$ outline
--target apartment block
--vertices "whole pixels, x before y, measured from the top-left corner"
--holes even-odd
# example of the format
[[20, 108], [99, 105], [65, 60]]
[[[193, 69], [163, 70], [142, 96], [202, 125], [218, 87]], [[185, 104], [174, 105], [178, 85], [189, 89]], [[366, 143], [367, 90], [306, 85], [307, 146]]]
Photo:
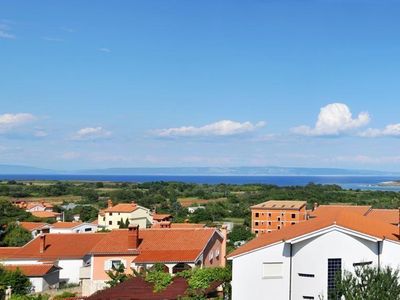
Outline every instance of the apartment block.
[[250, 207], [251, 208], [252, 224], [251, 228], [253, 233], [257, 234], [262, 233], [266, 233], [281, 229], [287, 226], [295, 225], [297, 223], [307, 220], [306, 201], [271, 200]]

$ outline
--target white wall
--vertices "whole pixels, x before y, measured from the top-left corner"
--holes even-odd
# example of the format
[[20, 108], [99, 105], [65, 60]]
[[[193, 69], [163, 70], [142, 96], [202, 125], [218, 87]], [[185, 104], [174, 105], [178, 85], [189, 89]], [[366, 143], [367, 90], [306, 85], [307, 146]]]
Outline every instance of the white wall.
[[41, 277], [30, 277], [29, 279], [32, 285], [32, 288], [35, 293], [39, 292], [43, 292], [45, 290], [44, 287], [44, 279]]
[[[50, 228], [50, 233], [93, 233], [97, 231], [97, 225], [94, 224], [84, 223], [79, 226], [72, 228]], [[90, 229], [91, 231], [86, 232], [85, 229]]]
[[58, 266], [62, 268], [60, 271], [60, 280], [62, 281], [66, 281], [69, 283], [78, 283], [80, 282], [80, 278], [79, 273], [80, 273], [80, 269], [83, 265], [83, 259], [61, 259], [60, 258]]
[[[321, 236], [303, 241], [293, 245], [292, 272], [292, 299], [303, 299], [303, 296], [314, 296], [317, 300], [319, 295], [323, 295], [327, 300], [328, 262], [328, 258], [342, 258], [342, 270], [354, 271], [353, 263], [372, 261], [372, 265], [377, 265], [378, 261], [377, 250], [377, 243], [363, 239], [335, 230]], [[314, 274], [315, 278], [307, 277], [300, 277], [298, 273]]]
[[382, 243], [381, 250], [381, 254], [380, 258], [381, 266], [389, 266], [395, 269], [400, 269], [400, 244], [393, 241], [385, 240]]
[[[235, 258], [233, 261], [232, 288], [232, 300], [249, 300], [274, 299], [278, 300], [283, 299], [288, 299], [289, 291], [289, 254], [290, 246], [283, 243], [281, 243]], [[264, 279], [262, 273], [263, 262], [283, 262], [283, 278]]]
[[[320, 294], [327, 300], [327, 274], [328, 258], [342, 258], [342, 270], [354, 271], [353, 263], [372, 261], [372, 265], [378, 265], [378, 253], [377, 242], [350, 235], [337, 229], [333, 229], [322, 235], [299, 242], [292, 245], [292, 280], [291, 284], [292, 300], [303, 299], [303, 296], [313, 296], [316, 300]], [[269, 299], [280, 300], [289, 299], [290, 259], [290, 244], [281, 243], [240, 256], [233, 259], [232, 300], [245, 300], [250, 299], [254, 300]], [[262, 279], [262, 262], [275, 262], [282, 261], [284, 265], [283, 278], [275, 279]], [[400, 262], [400, 245], [385, 241], [383, 249], [386, 253], [381, 254], [381, 265], [389, 263]], [[314, 274], [316, 277], [300, 277], [298, 273]]]

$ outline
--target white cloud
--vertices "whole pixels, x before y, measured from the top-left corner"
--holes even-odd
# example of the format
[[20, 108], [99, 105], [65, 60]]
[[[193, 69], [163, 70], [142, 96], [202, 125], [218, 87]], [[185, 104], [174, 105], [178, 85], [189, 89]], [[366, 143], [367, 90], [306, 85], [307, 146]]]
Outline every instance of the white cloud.
[[98, 50], [102, 52], [109, 53], [111, 52], [111, 49], [107, 48], [99, 48]]
[[156, 130], [155, 134], [161, 137], [184, 137], [207, 136], [231, 136], [254, 131], [258, 128], [263, 127], [267, 124], [263, 121], [255, 124], [248, 122], [244, 122], [242, 123], [229, 120], [222, 120], [217, 122], [205, 125], [200, 127], [188, 126], [184, 126], [175, 128], [171, 128]]
[[0, 39], [15, 39], [16, 37], [15, 35], [10, 32], [10, 27], [3, 21], [1, 22], [0, 23]]
[[396, 123], [398, 124], [391, 124], [387, 125], [384, 129], [379, 129], [369, 128], [360, 134], [360, 136], [365, 137], [376, 137], [385, 136], [396, 137], [400, 137], [400, 123]]
[[360, 127], [364, 126], [368, 124], [370, 120], [370, 115], [366, 112], [362, 112], [354, 119], [349, 108], [346, 104], [340, 103], [333, 103], [321, 108], [318, 117], [317, 121], [314, 127], [307, 126], [305, 125], [293, 128], [292, 131], [297, 134], [311, 136], [330, 136], [339, 135], [353, 130]]
[[105, 138], [110, 137], [112, 133], [109, 131], [101, 127], [87, 127], [79, 130], [73, 135], [72, 139], [75, 140], [93, 140]]
[[29, 113], [17, 113], [15, 114], [8, 113], [0, 115], [0, 132], [4, 132], [20, 126], [27, 123], [34, 121], [36, 118], [35, 116]]

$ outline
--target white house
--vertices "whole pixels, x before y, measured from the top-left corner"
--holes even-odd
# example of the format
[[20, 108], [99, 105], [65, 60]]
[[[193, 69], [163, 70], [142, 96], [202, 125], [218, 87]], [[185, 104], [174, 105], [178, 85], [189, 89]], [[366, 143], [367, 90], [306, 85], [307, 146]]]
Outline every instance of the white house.
[[54, 289], [59, 287], [59, 273], [61, 268], [53, 264], [47, 263], [41, 264], [29, 264], [11, 265], [7, 265], [4, 267], [8, 270], [16, 271], [17, 270], [21, 271], [24, 275], [28, 277], [32, 285], [32, 292], [36, 293], [45, 291], [50, 289]]
[[112, 200], [108, 200], [108, 207], [104, 210], [99, 213], [98, 218], [98, 226], [110, 230], [120, 228], [121, 222], [125, 223], [127, 220], [131, 224], [137, 225], [141, 228], [145, 228], [150, 227], [153, 223], [153, 219], [152, 212], [148, 209], [144, 207], [138, 205], [134, 202], [128, 203], [120, 203], [113, 206]]
[[78, 222], [57, 222], [53, 224], [52, 224], [50, 228], [50, 233], [91, 233], [96, 232], [98, 227], [97, 225], [92, 223]]
[[328, 299], [328, 292], [335, 289], [335, 276], [337, 272], [352, 271], [359, 266], [367, 264], [374, 266], [391, 266], [395, 268], [400, 267], [400, 251], [399, 228], [386, 222], [350, 212], [342, 212], [333, 214], [329, 214], [273, 232], [262, 234], [248, 243], [237, 249], [228, 256], [233, 266], [232, 289], [232, 300], [262, 299], [287, 300], [308, 299]]

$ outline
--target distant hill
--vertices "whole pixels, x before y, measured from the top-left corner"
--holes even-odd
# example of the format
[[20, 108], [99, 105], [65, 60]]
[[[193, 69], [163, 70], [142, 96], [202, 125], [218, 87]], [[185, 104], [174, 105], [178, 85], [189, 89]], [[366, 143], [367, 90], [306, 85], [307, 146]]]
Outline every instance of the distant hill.
[[77, 174], [96, 175], [172, 175], [182, 176], [187, 175], [208, 176], [264, 176], [323, 176], [334, 175], [338, 176], [340, 175], [345, 176], [355, 175], [364, 176], [369, 175], [374, 176], [395, 175], [399, 175], [400, 173], [369, 170], [358, 170], [329, 168], [301, 168], [279, 167], [165, 167], [163, 168], [115, 168], [103, 169], [83, 170], [77, 171]]
[[310, 168], [288, 167], [199, 167], [174, 167], [144, 168], [115, 168], [93, 169], [69, 171], [53, 170], [29, 166], [13, 165], [0, 165], [0, 174], [5, 175], [40, 175], [53, 174], [76, 175], [155, 175], [178, 176], [243, 176], [333, 176], [389, 176], [394, 175], [399, 176], [400, 172], [388, 172], [372, 170], [359, 170], [332, 168]]
[[47, 169], [28, 166], [18, 165], [6, 165], [0, 164], [0, 174], [9, 175], [30, 174], [38, 175], [41, 174], [56, 174], [60, 172], [52, 170]]

